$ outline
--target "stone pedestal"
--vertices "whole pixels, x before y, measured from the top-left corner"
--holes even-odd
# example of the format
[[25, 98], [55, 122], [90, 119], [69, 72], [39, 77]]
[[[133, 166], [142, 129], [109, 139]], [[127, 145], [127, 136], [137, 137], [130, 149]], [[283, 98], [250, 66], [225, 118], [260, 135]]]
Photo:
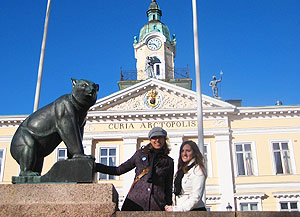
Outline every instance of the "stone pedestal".
[[95, 164], [94, 159], [84, 158], [76, 158], [74, 159], [69, 159], [56, 162], [49, 171], [45, 175], [41, 176], [17, 176], [19, 177], [13, 176], [12, 179], [12, 184], [38, 183], [92, 183], [96, 181], [95, 178], [96, 173], [95, 170]]
[[1, 194], [0, 201], [0, 210], [1, 216], [79, 216], [113, 216], [118, 208], [118, 194], [112, 184], [9, 184], [7, 185], [0, 185], [0, 190]]

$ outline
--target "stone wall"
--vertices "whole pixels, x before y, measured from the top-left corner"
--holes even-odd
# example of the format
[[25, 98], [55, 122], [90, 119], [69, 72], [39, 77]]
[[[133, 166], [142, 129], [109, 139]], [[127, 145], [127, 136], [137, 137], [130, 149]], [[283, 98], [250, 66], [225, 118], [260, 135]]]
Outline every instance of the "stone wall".
[[132, 217], [136, 216], [151, 217], [182, 217], [180, 216], [189, 217], [195, 216], [208, 217], [291, 217], [300, 217], [300, 212], [160, 212], [156, 211], [142, 212], [125, 212], [118, 211], [118, 194], [112, 184], [2, 184], [0, 188], [1, 195], [0, 200], [0, 216], [4, 216], [8, 217], [12, 216], [16, 217], [21, 216], [64, 216], [68, 217], [77, 216], [83, 216], [87, 217], [91, 216], [104, 217]]
[[71, 216], [113, 216], [117, 210], [118, 204], [118, 194], [112, 184], [13, 184], [15, 185], [10, 184], [6, 185], [0, 185], [0, 190], [1, 194], [0, 201], [0, 215], [3, 216]]
[[260, 211], [254, 212], [255, 211], [241, 212], [152, 212], [122, 212], [118, 211], [115, 216], [118, 217], [137, 217], [139, 216], [148, 217], [192, 217], [196, 216], [203, 217], [299, 217], [300, 213], [298, 212], [264, 212]]

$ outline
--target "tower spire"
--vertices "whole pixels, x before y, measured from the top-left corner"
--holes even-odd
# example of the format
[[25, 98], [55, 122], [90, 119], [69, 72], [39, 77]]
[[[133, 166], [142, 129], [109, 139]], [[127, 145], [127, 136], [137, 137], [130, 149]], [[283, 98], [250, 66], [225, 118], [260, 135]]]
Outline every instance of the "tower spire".
[[162, 12], [159, 7], [156, 1], [157, 0], [152, 0], [152, 1], [147, 12], [148, 21], [156, 20], [160, 21], [160, 17], [162, 16]]

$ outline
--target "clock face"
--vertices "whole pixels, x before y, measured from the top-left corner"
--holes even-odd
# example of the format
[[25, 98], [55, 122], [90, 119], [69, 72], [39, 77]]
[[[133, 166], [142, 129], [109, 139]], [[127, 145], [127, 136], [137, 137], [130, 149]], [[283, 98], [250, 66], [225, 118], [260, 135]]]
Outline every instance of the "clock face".
[[147, 44], [148, 48], [151, 50], [158, 50], [161, 46], [162, 45], [161, 41], [157, 38], [153, 38], [149, 40]]

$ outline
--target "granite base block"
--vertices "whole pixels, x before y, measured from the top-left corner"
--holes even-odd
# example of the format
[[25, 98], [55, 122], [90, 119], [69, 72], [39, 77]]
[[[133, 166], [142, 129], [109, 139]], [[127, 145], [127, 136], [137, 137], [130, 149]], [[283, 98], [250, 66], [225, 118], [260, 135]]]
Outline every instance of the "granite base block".
[[0, 201], [0, 210], [1, 216], [113, 216], [118, 209], [118, 194], [112, 184], [21, 184], [23, 185], [15, 184], [13, 185], [0, 185], [0, 190], [1, 194]]
[[77, 158], [73, 159], [69, 159], [56, 162], [52, 167], [45, 175], [41, 176], [12, 176], [12, 182], [13, 184], [38, 183], [94, 183], [96, 174], [95, 169], [95, 164], [94, 159], [84, 158]]

